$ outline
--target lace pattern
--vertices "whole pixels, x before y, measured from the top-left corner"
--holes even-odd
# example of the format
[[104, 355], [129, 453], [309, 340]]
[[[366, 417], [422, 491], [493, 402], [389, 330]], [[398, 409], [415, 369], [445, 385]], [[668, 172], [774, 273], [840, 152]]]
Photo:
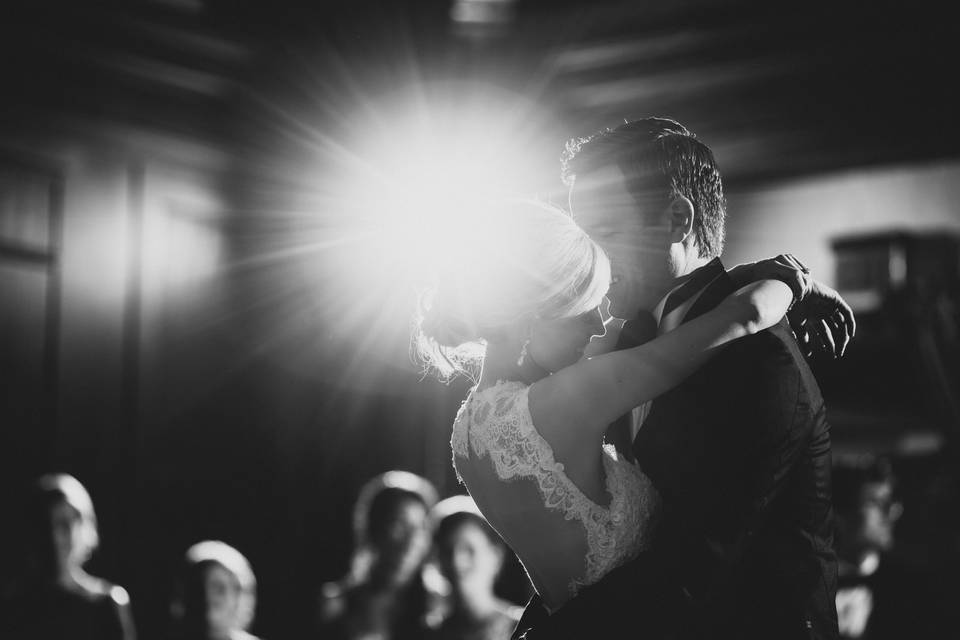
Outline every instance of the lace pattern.
[[504, 482], [526, 477], [536, 482], [545, 508], [561, 512], [566, 520], [577, 520], [583, 525], [587, 549], [582, 576], [572, 577], [567, 589], [572, 597], [582, 587], [596, 582], [614, 568], [633, 557], [646, 546], [646, 532], [657, 501], [655, 489], [635, 465], [618, 458], [613, 446], [604, 445], [603, 463], [606, 474], [606, 488], [611, 498], [609, 506], [602, 506], [589, 499], [565, 474], [564, 465], [556, 460], [551, 445], [535, 430], [528, 406], [529, 386], [515, 382], [501, 382], [479, 392], [472, 392], [458, 412], [451, 440], [455, 468], [459, 459], [469, 459], [471, 449], [478, 458], [489, 457], [498, 478]]

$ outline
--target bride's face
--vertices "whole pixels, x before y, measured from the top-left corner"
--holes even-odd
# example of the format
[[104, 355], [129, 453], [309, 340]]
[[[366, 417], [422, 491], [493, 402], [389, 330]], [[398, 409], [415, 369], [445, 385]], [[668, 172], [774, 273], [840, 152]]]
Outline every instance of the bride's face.
[[578, 316], [551, 320], [540, 320], [532, 325], [528, 353], [539, 366], [550, 372], [556, 372], [582, 359], [584, 351], [592, 336], [602, 336], [605, 330], [598, 307]]

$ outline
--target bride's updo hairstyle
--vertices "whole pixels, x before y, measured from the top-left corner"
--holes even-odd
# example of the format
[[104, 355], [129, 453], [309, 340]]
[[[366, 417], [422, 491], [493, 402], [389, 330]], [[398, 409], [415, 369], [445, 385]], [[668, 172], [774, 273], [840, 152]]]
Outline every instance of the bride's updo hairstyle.
[[475, 217], [477, 223], [469, 238], [461, 238], [450, 247], [451, 258], [439, 267], [435, 285], [421, 294], [418, 312], [418, 325], [414, 348], [422, 362], [445, 381], [462, 373], [476, 379], [487, 341], [495, 338], [519, 322], [536, 319], [557, 319], [579, 315], [599, 305], [609, 286], [610, 264], [602, 249], [563, 211], [542, 202], [523, 200], [503, 203], [491, 207]]

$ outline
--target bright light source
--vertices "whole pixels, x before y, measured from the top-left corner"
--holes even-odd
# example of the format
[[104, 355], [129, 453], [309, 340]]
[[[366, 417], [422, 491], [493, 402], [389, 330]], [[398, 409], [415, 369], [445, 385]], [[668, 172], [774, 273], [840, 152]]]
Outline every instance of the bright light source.
[[454, 100], [435, 108], [420, 107], [407, 118], [391, 118], [389, 127], [376, 130], [373, 138], [362, 143], [360, 169], [351, 174], [343, 198], [351, 236], [356, 240], [355, 248], [364, 255], [353, 266], [362, 265], [366, 276], [396, 284], [420, 276], [448, 260], [456, 260], [472, 242], [489, 242], [484, 225], [492, 202], [508, 197], [531, 196], [544, 185], [547, 174], [557, 183], [558, 166], [554, 155], [546, 151], [559, 145], [544, 145], [543, 113], [512, 95], [497, 94], [482, 97], [474, 90], [465, 100]]
[[[491, 199], [548, 193], [559, 188], [559, 156], [564, 138], [551, 112], [531, 98], [476, 82], [414, 83], [387, 95], [359, 96], [352, 106], [317, 129], [290, 117], [292, 150], [298, 160], [277, 171], [271, 190], [260, 195], [265, 203], [284, 201], [284, 210], [259, 217], [258, 255], [243, 267], [262, 266], [263, 298], [285, 319], [272, 329], [279, 341], [314, 326], [317, 350], [345, 350], [335, 376], [349, 380], [367, 358], [395, 363], [407, 362], [410, 325], [418, 288], [456, 262], [478, 254], [495, 260], [503, 230], [489, 222]], [[298, 356], [310, 350], [299, 343]]]

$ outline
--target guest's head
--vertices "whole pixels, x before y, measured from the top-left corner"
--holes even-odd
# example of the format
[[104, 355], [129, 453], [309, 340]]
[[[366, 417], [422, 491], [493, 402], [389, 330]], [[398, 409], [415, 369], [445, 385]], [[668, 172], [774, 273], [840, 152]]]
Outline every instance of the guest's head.
[[188, 549], [185, 555], [178, 595], [173, 605], [173, 612], [185, 637], [209, 639], [230, 638], [247, 629], [252, 622], [256, 603], [256, 580], [250, 565], [246, 558], [234, 548], [220, 541], [207, 540], [196, 544]]
[[429, 481], [413, 473], [395, 470], [376, 476], [362, 487], [354, 508], [354, 531], [357, 544], [357, 565], [354, 569], [354, 579], [398, 586], [409, 583], [420, 569], [430, 549], [430, 534], [429, 511], [436, 502], [436, 491]]
[[865, 457], [854, 461], [836, 464], [833, 471], [833, 495], [837, 533], [836, 547], [841, 558], [855, 565], [859, 565], [873, 554], [889, 551], [893, 548], [895, 542], [894, 527], [902, 512], [902, 506], [896, 497], [895, 478], [888, 460]]
[[89, 558], [97, 547], [99, 542], [96, 517], [90, 496], [82, 484], [74, 477], [66, 474], [48, 474], [39, 478], [32, 488], [27, 504], [29, 539], [32, 545], [33, 558], [37, 565], [37, 570], [45, 577], [52, 578], [78, 570]]
[[503, 567], [505, 556], [505, 547], [500, 537], [481, 514], [471, 497], [459, 495], [448, 498], [437, 504], [432, 513], [435, 525], [435, 545], [440, 571], [450, 584], [454, 593], [462, 597], [469, 594], [492, 595], [497, 577]]
[[516, 342], [516, 351], [527, 338], [530, 357], [547, 371], [556, 371], [577, 361], [591, 336], [604, 332], [598, 308], [610, 284], [610, 265], [603, 251], [566, 213], [543, 203], [522, 201], [489, 207], [476, 233], [459, 246], [457, 259], [443, 269], [436, 286], [423, 297], [421, 308], [419, 354], [444, 377], [461, 372], [474, 373], [487, 345], [493, 342]]
[[610, 289], [611, 313], [620, 318], [633, 318], [639, 309], [652, 306], [663, 294], [673, 278], [684, 275], [722, 253], [725, 230], [725, 203], [721, 179], [712, 151], [680, 123], [666, 118], [645, 118], [568, 142], [563, 161], [563, 178], [570, 188], [570, 206], [575, 219], [597, 240], [610, 256], [615, 282]]

